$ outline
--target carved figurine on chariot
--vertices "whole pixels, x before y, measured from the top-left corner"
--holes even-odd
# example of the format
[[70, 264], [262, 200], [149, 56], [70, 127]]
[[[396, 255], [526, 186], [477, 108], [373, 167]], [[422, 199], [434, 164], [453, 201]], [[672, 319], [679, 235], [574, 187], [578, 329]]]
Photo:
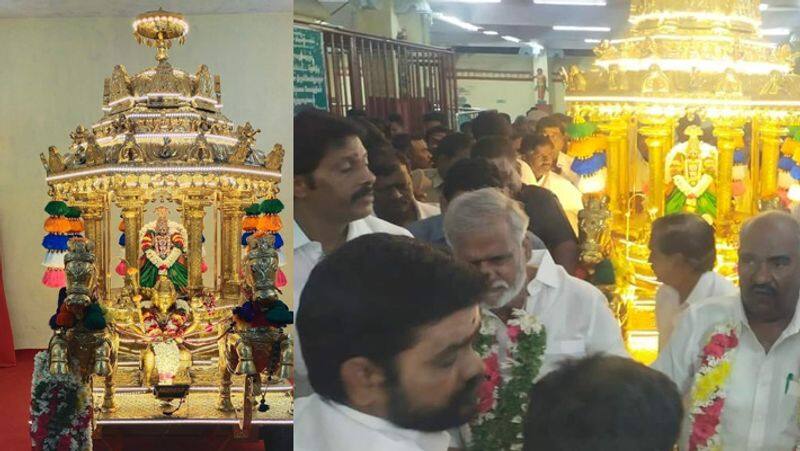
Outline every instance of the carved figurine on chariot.
[[234, 164], [243, 164], [249, 157], [253, 149], [252, 147], [255, 142], [255, 135], [261, 131], [260, 129], [254, 129], [250, 123], [246, 122], [244, 126], [240, 126], [237, 130], [238, 137], [238, 141], [233, 153], [228, 157], [228, 162]]
[[64, 258], [65, 263], [66, 283], [65, 298], [60, 302], [55, 315], [51, 319], [51, 326], [55, 330], [48, 347], [49, 369], [52, 374], [73, 374], [84, 384], [91, 386], [93, 374], [104, 378], [106, 387], [103, 404], [103, 409], [107, 411], [115, 409], [113, 375], [116, 365], [118, 345], [118, 338], [106, 320], [106, 313], [99, 303], [95, 287], [97, 276], [97, 270], [95, 266], [94, 245], [89, 239], [79, 237], [69, 239], [68, 250]]
[[188, 372], [192, 362], [191, 352], [184, 344], [184, 337], [191, 334], [199, 327], [199, 322], [195, 321], [191, 307], [187, 301], [177, 297], [178, 293], [166, 274], [160, 274], [156, 285], [151, 289], [144, 290], [151, 297], [140, 304], [140, 323], [137, 328], [141, 334], [147, 337], [148, 345], [141, 355], [142, 385], [149, 386], [153, 383], [156, 375], [159, 384], [172, 384], [176, 377], [188, 378]]
[[156, 220], [142, 227], [139, 240], [142, 252], [139, 263], [140, 283], [141, 287], [148, 288], [154, 288], [160, 275], [166, 275], [177, 290], [182, 291], [188, 284], [188, 272], [186, 264], [186, 244], [185, 240], [187, 233], [183, 226], [175, 222], [168, 220], [168, 211], [166, 207], [161, 206], [155, 209], [157, 216]]
[[243, 287], [245, 302], [233, 310], [233, 323], [226, 334], [220, 338], [220, 362], [221, 380], [219, 409], [229, 411], [233, 409], [230, 399], [231, 374], [241, 374], [246, 376], [246, 386], [252, 386], [252, 391], [245, 394], [246, 399], [254, 400], [261, 392], [261, 373], [265, 372], [269, 381], [281, 373], [286, 374], [283, 367], [293, 363], [281, 361], [287, 353], [286, 343], [289, 339], [283, 328], [293, 323], [293, 314], [280, 299], [280, 291], [274, 285], [279, 262], [278, 254], [274, 247], [275, 243], [275, 236], [264, 232], [257, 232], [248, 239], [248, 249], [244, 267], [245, 283]]
[[666, 174], [668, 178], [665, 182], [668, 193], [665, 206], [665, 214], [684, 212], [696, 213], [711, 223], [716, 217], [717, 203], [715, 188], [717, 157], [717, 149], [709, 144], [699, 141], [704, 132], [698, 125], [689, 125], [684, 132], [689, 141], [677, 144], [668, 154], [666, 158]]

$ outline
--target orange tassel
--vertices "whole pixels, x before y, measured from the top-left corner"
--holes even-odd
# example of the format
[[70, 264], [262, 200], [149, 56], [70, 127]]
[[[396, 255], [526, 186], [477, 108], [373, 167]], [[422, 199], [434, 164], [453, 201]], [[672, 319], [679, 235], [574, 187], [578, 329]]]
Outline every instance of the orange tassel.
[[242, 230], [247, 231], [255, 230], [258, 228], [259, 218], [258, 216], [246, 216], [243, 221]]
[[277, 215], [264, 215], [259, 218], [258, 225], [258, 230], [271, 233], [278, 232], [282, 227], [281, 218]]
[[84, 224], [82, 219], [78, 218], [74, 218], [70, 219], [70, 233], [82, 233], [84, 230]]
[[119, 224], [118, 229], [120, 232], [124, 232], [125, 230], [125, 225], [124, 220], [125, 219], [121, 220]]
[[70, 233], [72, 226], [69, 219], [62, 217], [49, 217], [45, 222], [44, 229], [49, 233], [59, 233], [63, 234]]
[[800, 142], [796, 141], [790, 138], [786, 139], [781, 147], [781, 154], [792, 157], [796, 153], [800, 150]]

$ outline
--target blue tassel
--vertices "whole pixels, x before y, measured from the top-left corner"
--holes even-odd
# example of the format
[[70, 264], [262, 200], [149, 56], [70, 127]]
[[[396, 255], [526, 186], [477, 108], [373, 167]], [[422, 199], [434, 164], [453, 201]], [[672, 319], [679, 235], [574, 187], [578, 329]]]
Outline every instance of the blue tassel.
[[734, 152], [734, 164], [740, 165], [743, 164], [747, 164], [749, 157], [748, 153], [743, 149], [736, 149]]
[[247, 246], [247, 239], [255, 232], [249, 231], [247, 232], [245, 232], [242, 234], [241, 243], [242, 246]]
[[791, 170], [790, 173], [791, 177], [795, 179], [796, 180], [800, 180], [800, 166], [795, 165]]
[[571, 166], [572, 171], [579, 175], [584, 176], [590, 175], [595, 173], [602, 169], [606, 164], [606, 156], [604, 152], [600, 152], [587, 159], [582, 160], [578, 159], [574, 160]]
[[779, 168], [785, 171], [791, 171], [796, 165], [796, 164], [792, 158], [784, 155], [780, 157], [778, 165]]
[[278, 233], [274, 233], [275, 241], [274, 247], [276, 250], [281, 248], [284, 244], [284, 242], [280, 234]]
[[49, 250], [66, 251], [67, 249], [67, 243], [71, 236], [67, 235], [48, 234], [44, 238], [42, 242], [43, 247]]
[[125, 233], [121, 233], [118, 242], [119, 246], [125, 247], [126, 240]]

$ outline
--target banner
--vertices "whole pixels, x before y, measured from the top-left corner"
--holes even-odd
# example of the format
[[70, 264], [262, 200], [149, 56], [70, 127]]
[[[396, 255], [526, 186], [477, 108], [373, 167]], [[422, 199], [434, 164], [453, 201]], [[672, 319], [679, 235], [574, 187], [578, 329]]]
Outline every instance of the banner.
[[294, 26], [293, 45], [294, 87], [294, 108], [309, 105], [318, 109], [327, 110], [328, 106], [324, 47], [322, 33], [315, 30]]

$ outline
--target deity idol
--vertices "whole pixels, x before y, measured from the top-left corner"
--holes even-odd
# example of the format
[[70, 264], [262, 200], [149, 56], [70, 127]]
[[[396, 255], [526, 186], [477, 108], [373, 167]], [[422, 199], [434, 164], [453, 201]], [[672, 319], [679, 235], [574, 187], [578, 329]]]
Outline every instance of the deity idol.
[[709, 222], [713, 222], [717, 209], [717, 201], [714, 192], [716, 170], [717, 151], [715, 147], [701, 142], [699, 138], [703, 133], [699, 126], [693, 125], [686, 128], [685, 134], [690, 137], [688, 141], [677, 145], [669, 152], [666, 161], [668, 172], [668, 183], [673, 186], [666, 199], [665, 214], [684, 212], [697, 213]]
[[177, 223], [167, 219], [168, 209], [164, 206], [156, 208], [157, 220], [143, 226], [140, 236], [141, 249], [143, 254], [140, 260], [140, 286], [146, 288], [151, 288], [156, 285], [159, 275], [166, 275], [178, 291], [186, 287], [188, 280], [188, 274], [185, 255], [186, 249], [185, 241], [186, 231], [184, 227]]

